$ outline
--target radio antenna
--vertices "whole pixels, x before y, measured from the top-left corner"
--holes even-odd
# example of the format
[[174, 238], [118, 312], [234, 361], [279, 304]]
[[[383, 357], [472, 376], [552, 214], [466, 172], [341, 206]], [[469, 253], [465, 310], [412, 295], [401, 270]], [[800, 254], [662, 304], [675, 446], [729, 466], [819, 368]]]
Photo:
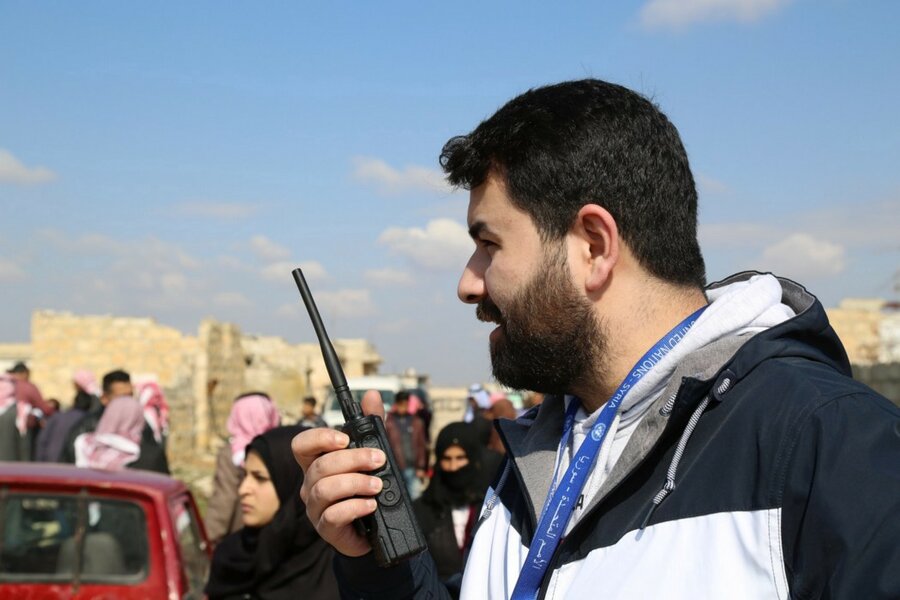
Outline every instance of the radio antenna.
[[346, 421], [362, 418], [362, 411], [358, 403], [353, 399], [342, 368], [336, 353], [323, 324], [318, 310], [306, 281], [300, 268], [296, 268], [292, 272], [293, 276], [310, 317], [313, 327], [318, 338], [326, 368], [344, 417]]

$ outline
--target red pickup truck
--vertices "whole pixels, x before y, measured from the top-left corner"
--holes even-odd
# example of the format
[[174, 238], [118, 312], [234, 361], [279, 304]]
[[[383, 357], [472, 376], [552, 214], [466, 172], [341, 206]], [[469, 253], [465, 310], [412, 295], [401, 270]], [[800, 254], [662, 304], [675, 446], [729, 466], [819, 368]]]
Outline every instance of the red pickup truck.
[[205, 531], [192, 495], [182, 482], [159, 474], [135, 470], [109, 472], [56, 464], [0, 462], [0, 599], [55, 598], [70, 600], [95, 599], [153, 599], [202, 598], [210, 561], [210, 550]]

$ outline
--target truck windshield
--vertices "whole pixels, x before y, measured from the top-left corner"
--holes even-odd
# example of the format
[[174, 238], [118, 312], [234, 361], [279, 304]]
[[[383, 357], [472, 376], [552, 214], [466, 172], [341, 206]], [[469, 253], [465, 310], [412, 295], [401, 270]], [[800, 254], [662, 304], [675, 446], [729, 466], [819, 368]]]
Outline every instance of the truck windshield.
[[140, 506], [131, 502], [71, 494], [6, 493], [0, 496], [0, 581], [22, 581], [45, 582], [79, 580], [86, 583], [135, 583], [145, 579], [148, 572], [148, 546], [144, 513]]

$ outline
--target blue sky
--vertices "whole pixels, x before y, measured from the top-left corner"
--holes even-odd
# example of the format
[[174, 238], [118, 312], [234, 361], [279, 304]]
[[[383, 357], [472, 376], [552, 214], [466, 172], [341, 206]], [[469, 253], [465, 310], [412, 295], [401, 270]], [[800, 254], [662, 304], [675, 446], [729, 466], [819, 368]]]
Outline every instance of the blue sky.
[[96, 314], [148, 316], [192, 334], [205, 315], [237, 323], [247, 333], [281, 336], [293, 342], [313, 340], [289, 273], [292, 265], [304, 266], [332, 337], [368, 337], [385, 357], [384, 372], [415, 368], [445, 385], [489, 380], [488, 330], [455, 296], [456, 279], [472, 247], [464, 229], [467, 195], [444, 187], [436, 158], [447, 138], [468, 131], [508, 99], [536, 85], [589, 76], [615, 81], [652, 97], [681, 131], [700, 187], [701, 237], [711, 281], [747, 267], [774, 271], [799, 280], [831, 307], [847, 296], [896, 298], [900, 264], [900, 35], [900, 3], [887, 0], [855, 3], [844, 0], [646, 0], [630, 2], [512, 3], [336, 2], [310, 7], [295, 2], [233, 3], [0, 2], [0, 276], [5, 301], [0, 316], [0, 341], [27, 341], [31, 310], [42, 308]]

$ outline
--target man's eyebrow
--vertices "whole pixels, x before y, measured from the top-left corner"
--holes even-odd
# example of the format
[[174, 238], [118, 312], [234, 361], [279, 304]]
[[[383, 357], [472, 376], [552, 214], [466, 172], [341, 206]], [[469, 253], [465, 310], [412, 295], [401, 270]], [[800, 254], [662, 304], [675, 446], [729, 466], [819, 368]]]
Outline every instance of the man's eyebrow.
[[469, 227], [468, 232], [470, 236], [473, 240], [478, 240], [482, 233], [482, 232], [486, 230], [490, 233], [490, 229], [484, 221], [477, 221]]

